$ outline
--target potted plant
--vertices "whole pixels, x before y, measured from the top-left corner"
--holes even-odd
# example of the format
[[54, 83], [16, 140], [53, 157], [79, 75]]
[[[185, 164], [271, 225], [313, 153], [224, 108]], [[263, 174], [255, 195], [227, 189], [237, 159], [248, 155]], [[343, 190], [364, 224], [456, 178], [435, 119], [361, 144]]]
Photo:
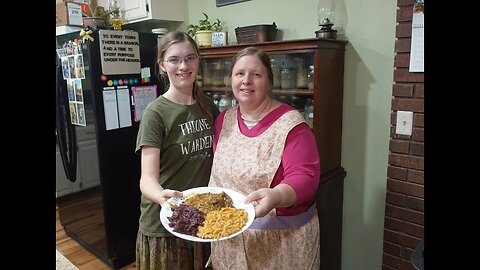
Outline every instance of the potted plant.
[[191, 36], [196, 39], [197, 44], [201, 47], [208, 46], [212, 46], [212, 33], [214, 32], [221, 31], [223, 27], [223, 23], [217, 18], [216, 21], [212, 22], [209, 20], [209, 16], [206, 13], [202, 12], [204, 19], [199, 20], [198, 24], [192, 24], [188, 25], [187, 29], [187, 33]]
[[94, 6], [88, 5], [88, 9], [89, 10], [82, 12], [83, 17], [83, 21], [84, 27], [91, 26], [89, 27], [95, 28], [93, 29], [99, 28], [103, 29], [107, 27], [107, 22], [109, 13], [105, 11], [104, 7], [98, 6]]

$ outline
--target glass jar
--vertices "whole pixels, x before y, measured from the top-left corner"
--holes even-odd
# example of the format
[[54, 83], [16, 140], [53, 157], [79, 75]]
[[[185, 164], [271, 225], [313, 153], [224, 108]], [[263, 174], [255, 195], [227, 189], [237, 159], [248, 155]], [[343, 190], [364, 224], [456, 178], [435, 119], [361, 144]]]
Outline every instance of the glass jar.
[[228, 87], [230, 85], [231, 73], [231, 66], [232, 60], [228, 58], [224, 59], [224, 66], [223, 77], [223, 81], [224, 85]]
[[218, 105], [219, 111], [222, 112], [222, 111], [227, 109], [232, 106], [232, 98], [227, 95], [222, 95]]
[[231, 107], [232, 107], [238, 104], [238, 102], [234, 96], [233, 95], [231, 102]]
[[294, 108], [299, 111], [303, 111], [305, 106], [306, 100], [304, 96], [290, 95], [290, 105]]
[[313, 129], [313, 123], [314, 113], [313, 100], [310, 98], [308, 98], [305, 105], [304, 110], [304, 117], [308, 125]]
[[221, 98], [221, 95], [217, 93], [214, 93], [212, 97], [213, 97], [213, 101], [216, 107], [219, 108], [219, 102]]
[[272, 87], [275, 89], [280, 89], [281, 87], [281, 63], [280, 59], [272, 58], [271, 59], [271, 66], [273, 74], [273, 83]]
[[211, 70], [207, 60], [202, 60], [201, 63], [202, 68], [201, 72], [202, 76], [202, 81], [204, 86], [211, 86], [212, 84], [211, 74]]
[[224, 82], [223, 71], [222, 69], [212, 69], [211, 71], [212, 85], [215, 86], [224, 86]]
[[312, 65], [309, 66], [308, 75], [308, 89], [313, 89], [314, 87], [314, 66]]
[[213, 86], [224, 86], [223, 69], [223, 62], [222, 62], [218, 60], [215, 60], [211, 62], [211, 82]]
[[109, 16], [110, 14], [109, 22], [111, 26], [113, 26], [114, 31], [115, 30], [122, 30], [122, 26], [126, 23], [125, 16], [125, 5], [122, 0], [109, 0]]
[[201, 87], [203, 86], [202, 77], [201, 73], [198, 73], [196, 77], [197, 84], [200, 88]]
[[295, 60], [296, 70], [296, 87], [299, 88], [307, 88], [308, 86], [308, 71], [303, 58], [299, 57], [295, 57], [294, 62]]
[[281, 71], [281, 88], [284, 89], [294, 89], [296, 86], [296, 72], [295, 68], [283, 68]]
[[281, 102], [284, 103], [289, 104], [290, 102], [289, 96], [287, 95], [279, 95], [275, 97], [277, 98], [276, 99]]

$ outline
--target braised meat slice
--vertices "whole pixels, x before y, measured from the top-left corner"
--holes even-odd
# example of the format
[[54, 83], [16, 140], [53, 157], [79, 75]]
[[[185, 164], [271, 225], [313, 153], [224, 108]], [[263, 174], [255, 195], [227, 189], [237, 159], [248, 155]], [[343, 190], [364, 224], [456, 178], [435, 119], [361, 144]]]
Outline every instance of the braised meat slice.
[[212, 193], [208, 193], [196, 194], [186, 199], [184, 203], [193, 207], [200, 209], [205, 215], [214, 210], [219, 210], [225, 207], [234, 207], [231, 197], [224, 192], [218, 193]]

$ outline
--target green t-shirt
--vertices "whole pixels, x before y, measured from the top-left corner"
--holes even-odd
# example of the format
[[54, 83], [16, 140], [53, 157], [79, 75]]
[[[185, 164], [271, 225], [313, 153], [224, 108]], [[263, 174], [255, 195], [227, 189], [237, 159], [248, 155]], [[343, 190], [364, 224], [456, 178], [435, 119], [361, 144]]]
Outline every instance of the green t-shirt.
[[[214, 135], [213, 122], [202, 111], [198, 103], [191, 105], [183, 105], [175, 103], [160, 95], [156, 100], [152, 101], [143, 112], [138, 133], [135, 152], [139, 155], [142, 146], [156, 147], [160, 149], [160, 176], [159, 181], [163, 188], [182, 191], [194, 187], [207, 186], [210, 175], [213, 157], [213, 139]], [[153, 203], [141, 195], [141, 214], [139, 224], [140, 230], [146, 235], [158, 237], [172, 236], [163, 226], [160, 221], [160, 205]], [[211, 99], [205, 96], [206, 108], [211, 110], [215, 118], [219, 114]]]

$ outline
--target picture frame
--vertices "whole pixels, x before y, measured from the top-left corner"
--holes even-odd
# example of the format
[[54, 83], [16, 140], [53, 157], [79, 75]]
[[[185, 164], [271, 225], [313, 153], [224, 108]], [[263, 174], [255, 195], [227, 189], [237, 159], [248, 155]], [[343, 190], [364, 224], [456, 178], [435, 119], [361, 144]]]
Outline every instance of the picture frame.
[[228, 38], [227, 32], [223, 31], [219, 31], [217, 32], [213, 32], [212, 35], [212, 47], [225, 46], [227, 45], [227, 36]]
[[219, 7], [232, 4], [243, 2], [249, 1], [251, 0], [216, 0], [216, 7]]

